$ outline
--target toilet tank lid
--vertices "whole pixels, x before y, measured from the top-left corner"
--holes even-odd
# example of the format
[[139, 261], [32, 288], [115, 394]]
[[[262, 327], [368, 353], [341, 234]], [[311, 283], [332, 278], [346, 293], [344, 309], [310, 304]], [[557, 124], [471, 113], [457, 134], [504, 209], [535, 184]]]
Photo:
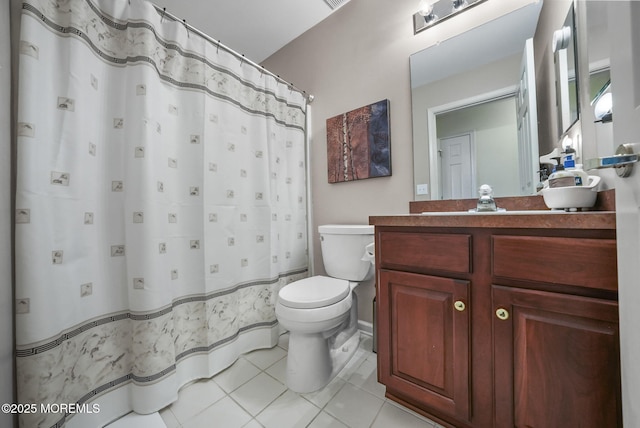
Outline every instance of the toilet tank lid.
[[374, 235], [374, 225], [364, 225], [360, 224], [356, 225], [344, 225], [332, 224], [330, 225], [320, 225], [318, 228], [319, 233], [324, 234], [351, 234]]
[[347, 297], [351, 291], [349, 281], [318, 275], [293, 282], [283, 287], [279, 292], [280, 303], [286, 307], [303, 309], [318, 308], [331, 305]]

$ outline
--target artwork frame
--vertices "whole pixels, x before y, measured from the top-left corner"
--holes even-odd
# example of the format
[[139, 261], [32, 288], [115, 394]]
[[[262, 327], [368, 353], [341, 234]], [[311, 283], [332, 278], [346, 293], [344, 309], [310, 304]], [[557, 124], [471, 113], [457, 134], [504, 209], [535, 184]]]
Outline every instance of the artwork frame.
[[346, 182], [371, 178], [391, 176], [390, 104], [388, 99], [382, 100], [330, 118], [326, 119], [327, 133], [327, 160], [328, 182], [333, 183]]

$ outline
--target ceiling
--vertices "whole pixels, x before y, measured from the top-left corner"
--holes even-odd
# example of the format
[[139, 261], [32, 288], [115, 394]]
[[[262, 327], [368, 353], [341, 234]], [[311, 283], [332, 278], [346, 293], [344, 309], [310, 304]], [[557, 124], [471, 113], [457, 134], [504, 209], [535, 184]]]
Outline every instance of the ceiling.
[[153, 3], [180, 19], [184, 19], [189, 24], [254, 62], [260, 63], [291, 41], [317, 24], [350, 0], [152, 0]]

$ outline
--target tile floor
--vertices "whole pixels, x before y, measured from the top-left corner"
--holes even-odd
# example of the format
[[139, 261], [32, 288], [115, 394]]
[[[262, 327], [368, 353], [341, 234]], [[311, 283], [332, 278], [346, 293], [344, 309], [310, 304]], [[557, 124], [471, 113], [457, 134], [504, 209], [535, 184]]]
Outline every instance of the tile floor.
[[180, 390], [178, 401], [159, 412], [167, 428], [211, 428], [216, 427], [231, 428], [235, 427], [296, 428], [300, 427], [319, 428], [369, 427], [374, 428], [442, 428], [441, 426], [402, 407], [384, 397], [385, 387], [376, 381], [376, 354], [371, 352], [372, 339], [363, 333], [358, 351], [337, 377], [325, 389], [309, 394], [296, 394], [285, 387], [285, 375], [288, 335], [281, 336], [278, 346], [265, 350], [259, 350], [243, 355], [230, 367], [212, 378], [195, 382]]

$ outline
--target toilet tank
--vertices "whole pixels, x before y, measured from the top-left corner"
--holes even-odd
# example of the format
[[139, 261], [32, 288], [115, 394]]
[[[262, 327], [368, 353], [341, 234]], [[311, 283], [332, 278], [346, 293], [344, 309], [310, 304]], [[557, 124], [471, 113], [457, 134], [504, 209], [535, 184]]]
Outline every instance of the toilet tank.
[[320, 235], [322, 256], [325, 269], [328, 276], [351, 281], [362, 281], [370, 278], [373, 272], [371, 262], [365, 256], [365, 247], [374, 242], [374, 226], [368, 225], [322, 225], [317, 228]]

